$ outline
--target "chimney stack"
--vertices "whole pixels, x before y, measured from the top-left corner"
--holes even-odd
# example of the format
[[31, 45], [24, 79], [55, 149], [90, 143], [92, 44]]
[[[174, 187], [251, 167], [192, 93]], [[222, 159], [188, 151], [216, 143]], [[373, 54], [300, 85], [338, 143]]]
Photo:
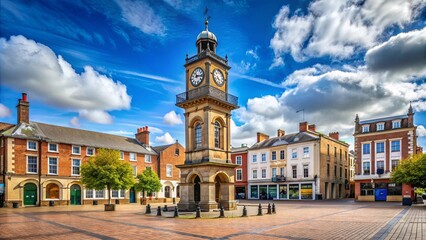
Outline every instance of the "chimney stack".
[[309, 125], [308, 126], [308, 130], [311, 131], [316, 132], [316, 125], [315, 124], [311, 124]]
[[281, 129], [278, 129], [277, 132], [277, 137], [280, 137], [285, 136], [285, 131]]
[[269, 136], [263, 133], [259, 132], [257, 132], [257, 143], [261, 142], [265, 140], [268, 140], [269, 138]]
[[306, 122], [302, 122], [300, 123], [299, 124], [299, 132], [306, 132], [308, 129], [308, 123]]
[[27, 95], [26, 93], [22, 93], [22, 99], [19, 99], [17, 107], [17, 123], [19, 124], [20, 122], [29, 123], [29, 103], [27, 100]]
[[329, 132], [329, 137], [333, 138], [334, 139], [339, 140], [339, 132], [331, 132], [330, 134]]
[[137, 129], [137, 133], [135, 135], [136, 139], [141, 143], [147, 146], [149, 146], [149, 137], [150, 133], [148, 129], [148, 126], [144, 126], [146, 127], [139, 128]]

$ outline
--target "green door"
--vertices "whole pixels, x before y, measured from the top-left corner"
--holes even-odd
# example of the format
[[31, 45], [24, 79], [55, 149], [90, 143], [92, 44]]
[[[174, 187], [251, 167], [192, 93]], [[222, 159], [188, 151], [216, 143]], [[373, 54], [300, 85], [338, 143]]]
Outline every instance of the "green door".
[[79, 185], [75, 184], [71, 186], [70, 191], [70, 204], [73, 205], [81, 205], [81, 189]]
[[28, 183], [24, 185], [24, 205], [36, 205], [37, 201], [37, 188], [36, 184], [32, 183]]

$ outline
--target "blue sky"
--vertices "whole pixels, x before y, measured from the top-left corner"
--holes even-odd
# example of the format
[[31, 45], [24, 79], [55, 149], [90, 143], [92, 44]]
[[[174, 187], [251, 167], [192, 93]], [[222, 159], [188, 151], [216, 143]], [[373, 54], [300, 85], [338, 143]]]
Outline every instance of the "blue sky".
[[184, 56], [196, 54], [195, 42], [198, 33], [204, 30], [204, 11], [207, 6], [210, 18], [209, 30], [218, 37], [217, 55], [228, 55], [230, 67], [229, 92], [239, 97], [240, 108], [233, 112], [232, 145], [253, 144], [258, 131], [275, 136], [279, 127], [288, 133], [297, 131], [299, 122], [304, 120], [317, 125], [317, 130], [325, 133], [339, 131], [342, 139], [352, 144], [355, 113], [363, 120], [392, 115], [406, 114], [410, 100], [416, 112], [415, 122], [418, 127], [420, 145], [426, 147], [426, 54], [426, 1], [383, 0], [347, 1], [326, 0], [312, 1], [277, 1], [223, 0], [201, 1], [168, 0], [142, 1], [120, 0], [110, 1], [15, 1], [2, 0], [0, 15], [0, 121], [14, 123], [16, 119], [16, 104], [21, 92], [27, 92], [31, 103], [30, 120], [128, 136], [132, 136], [138, 127], [150, 125], [152, 145], [169, 144], [177, 139], [184, 144], [183, 110], [175, 106], [175, 95], [185, 91]]

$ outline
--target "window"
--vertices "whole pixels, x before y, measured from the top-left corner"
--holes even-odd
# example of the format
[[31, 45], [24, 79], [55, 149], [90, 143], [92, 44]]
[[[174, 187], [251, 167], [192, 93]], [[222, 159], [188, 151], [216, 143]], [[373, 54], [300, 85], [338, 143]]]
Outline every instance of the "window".
[[261, 158], [262, 162], [266, 162], [266, 155], [264, 152], [262, 155], [261, 153]]
[[178, 156], [180, 155], [180, 152], [178, 148], [176, 148], [175, 151], [175, 155]]
[[200, 148], [202, 144], [202, 131], [201, 124], [199, 123], [197, 123], [195, 129], [195, 148]]
[[297, 177], [297, 166], [292, 166], [292, 176], [295, 180]]
[[394, 140], [396, 141], [391, 141], [391, 152], [400, 152], [400, 140]]
[[292, 149], [292, 159], [298, 158], [297, 157], [297, 149]]
[[276, 160], [276, 151], [272, 151], [271, 158], [271, 160]]
[[120, 151], [120, 160], [124, 160], [124, 152], [122, 151]]
[[220, 148], [220, 131], [221, 127], [218, 121], [215, 121], [214, 128], [214, 134], [215, 144], [215, 148]]
[[136, 154], [137, 153], [129, 153], [129, 157], [130, 161], [137, 161]]
[[93, 198], [93, 190], [91, 189], [86, 189], [85, 198]]
[[48, 146], [48, 151], [51, 152], [58, 152], [58, 145], [54, 143], [49, 143]]
[[277, 170], [276, 168], [272, 168], [272, 177], [276, 177], [277, 173], [276, 169]]
[[81, 154], [81, 147], [79, 146], [72, 146], [72, 154], [79, 155]]
[[337, 147], [334, 147], [334, 156], [337, 157]]
[[365, 154], [370, 154], [370, 144], [368, 143], [364, 143], [363, 145], [362, 143], [362, 147], [363, 151], [362, 149], [362, 154], [367, 155]]
[[72, 175], [80, 175], [80, 159], [72, 159]]
[[242, 169], [237, 169], [236, 172], [236, 179], [237, 181], [241, 181], [242, 179]]
[[88, 147], [86, 150], [86, 154], [87, 156], [91, 156], [95, 155], [95, 149], [92, 147]]
[[379, 169], [383, 169], [384, 171], [384, 161], [378, 161], [376, 162], [377, 166], [377, 171]]
[[303, 154], [304, 158], [308, 158], [309, 156], [309, 147], [305, 147], [303, 148], [304, 156]]
[[286, 168], [281, 167], [280, 170], [280, 176], [284, 176], [285, 174], [284, 175], [285, 169]]
[[374, 195], [374, 190], [371, 183], [360, 183], [361, 196], [367, 196]]
[[309, 174], [309, 166], [308, 165], [304, 165], [303, 168], [304, 174], [304, 178], [308, 178]]
[[389, 183], [388, 186], [388, 195], [402, 195], [402, 185], [400, 184], [393, 183]]
[[327, 176], [330, 176], [330, 165], [331, 164], [327, 163]]
[[370, 162], [363, 162], [363, 174], [365, 175], [369, 175], [370, 173]]
[[340, 161], [342, 161], [342, 149], [339, 150]]
[[343, 171], [342, 173], [342, 167], [340, 167], [340, 178], [342, 178], [343, 174], [342, 176]]
[[337, 166], [335, 164], [334, 169], [334, 176], [337, 177]]
[[262, 178], [266, 178], [266, 169], [263, 169], [261, 170]]
[[377, 123], [376, 127], [377, 129], [377, 131], [383, 131], [384, 129], [384, 123]]
[[285, 159], [285, 152], [286, 151], [282, 150], [280, 152], [280, 158], [281, 160]]
[[117, 190], [112, 190], [111, 193], [111, 197], [114, 198], [118, 198], [119, 196], [119, 191]]
[[392, 168], [391, 170], [393, 171], [398, 165], [399, 164], [399, 160], [391, 160]]
[[252, 175], [253, 179], [257, 179], [257, 170], [252, 170]]
[[400, 121], [393, 121], [392, 123], [392, 127], [393, 129], [400, 128]]
[[145, 155], [145, 162], [150, 163], [151, 163], [151, 155]]
[[327, 144], [327, 155], [330, 156], [330, 146], [331, 145]]
[[104, 190], [96, 190], [95, 193], [95, 197], [98, 198], [104, 198]]
[[27, 156], [27, 173], [37, 173], [38, 168], [37, 165], [37, 157], [35, 156]]
[[32, 150], [36, 151], [37, 149], [37, 142], [35, 141], [27, 141], [27, 150]]
[[125, 190], [123, 189], [119, 191], [120, 193], [120, 197], [123, 198], [125, 197]]
[[137, 176], [137, 166], [132, 166], [133, 171], [133, 175], [136, 176]]
[[252, 158], [252, 162], [255, 163], [257, 162], [257, 155], [253, 155]]
[[172, 167], [174, 167], [170, 164], [167, 164], [166, 167], [166, 176], [168, 177], [172, 177]]
[[379, 142], [377, 143], [376, 144], [376, 153], [384, 153], [384, 142]]
[[369, 125], [363, 125], [362, 128], [362, 132], [365, 133], [369, 132]]
[[48, 173], [51, 174], [58, 174], [58, 158], [56, 157], [49, 157], [48, 160]]
[[58, 185], [53, 183], [48, 183], [46, 187], [46, 198], [49, 199], [59, 199], [59, 187]]
[[242, 165], [242, 156], [236, 156], [236, 164], [241, 165]]

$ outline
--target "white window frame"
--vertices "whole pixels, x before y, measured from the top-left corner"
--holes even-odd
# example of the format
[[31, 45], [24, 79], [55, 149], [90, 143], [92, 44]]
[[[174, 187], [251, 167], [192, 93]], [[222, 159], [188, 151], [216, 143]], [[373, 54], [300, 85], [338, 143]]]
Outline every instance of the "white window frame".
[[379, 123], [377, 123], [376, 126], [376, 131], [384, 131], [385, 123], [381, 122]]
[[[47, 163], [48, 175], [58, 175], [59, 169], [59, 160], [57, 156], [48, 156]], [[50, 165], [51, 167], [50, 161], [51, 157], [52, 159], [56, 159], [56, 173], [54, 173], [50, 172]]]
[[[309, 147], [304, 147], [303, 150], [303, 157], [305, 158], [309, 158], [310, 154], [309, 153]], [[307, 150], [307, 152], [304, 151]]]
[[284, 160], [285, 158], [285, 150], [280, 150], [280, 160]]
[[[38, 145], [37, 141], [27, 140], [27, 150], [32, 151], [37, 151], [38, 149]], [[30, 143], [35, 143], [35, 148], [34, 149], [29, 147]]]
[[[57, 143], [48, 143], [48, 152], [52, 152], [56, 153], [59, 152], [58, 145]], [[52, 151], [50, 148], [50, 146], [52, 146], [55, 145], [56, 147], [56, 151]]]
[[[38, 156], [32, 155], [26, 155], [26, 173], [29, 174], [37, 174], [39, 170], [38, 167]], [[35, 157], [36, 159], [36, 164], [35, 162], [36, 167], [36, 171], [34, 172], [29, 172], [28, 170], [28, 166], [29, 164], [28, 163], [29, 157]]]
[[[81, 146], [76, 145], [72, 145], [72, 155], [81, 155]], [[77, 153], [74, 152], [74, 147], [78, 147], [79, 148], [79, 152]]]
[[[371, 169], [371, 161], [362, 161], [362, 166], [361, 167], [362, 171], [362, 175], [371, 175], [372, 174]], [[369, 163], [369, 174], [365, 174], [364, 171], [364, 163]]]
[[[92, 189], [85, 189], [84, 199], [94, 199], [95, 194], [94, 196], [94, 190]], [[88, 198], [87, 194], [90, 193], [91, 193], [91, 197], [89, 196]]]
[[253, 154], [255, 155], [252, 155], [252, 161], [253, 163], [257, 163], [257, 154]]
[[266, 157], [266, 153], [262, 153], [261, 156], [261, 161], [262, 163], [266, 163], [267, 161]]
[[292, 159], [297, 159], [297, 149], [292, 149], [291, 155]]
[[[304, 166], [303, 164], [303, 176], [304, 178], [308, 178], [309, 176], [309, 165], [305, 164]], [[305, 177], [305, 170], [307, 170], [307, 174]]]
[[[385, 153], [386, 145], [384, 141], [379, 141], [374, 143], [376, 144], [375, 147], [375, 151], [376, 149], [375, 153], [377, 154], [381, 154]], [[378, 144], [383, 144], [383, 152], [378, 152]]]
[[370, 125], [362, 125], [362, 133], [366, 133], [370, 132]]
[[261, 178], [264, 179], [268, 176], [267, 175], [266, 168], [262, 168], [261, 171]]
[[[173, 165], [171, 164], [167, 164], [166, 167], [166, 177], [173, 177]], [[170, 168], [170, 174], [168, 174], [168, 168]]]
[[397, 129], [401, 128], [401, 120], [393, 120], [392, 123], [392, 129]]
[[150, 155], [145, 155], [145, 162], [148, 163], [152, 163], [152, 156]]
[[[298, 173], [297, 169], [297, 165], [292, 165], [292, 173], [291, 171], [292, 175], [291, 175], [293, 179], [297, 179], [297, 171]], [[296, 170], [296, 174], [294, 174], [294, 170]]]
[[120, 151], [120, 160], [124, 160], [124, 152], [122, 151]]
[[276, 151], [272, 151], [271, 154], [271, 161], [273, 161], [277, 160], [277, 152]]
[[391, 159], [390, 162], [390, 167], [389, 171], [392, 172], [393, 171], [392, 167], [393, 169], [393, 164], [392, 163], [393, 161], [397, 161], [398, 162], [396, 166], [398, 166], [400, 163], [401, 159]]
[[252, 172], [252, 177], [253, 179], [257, 179], [257, 169], [253, 169]]
[[[243, 173], [242, 169], [236, 169], [236, 181], [242, 181], [243, 177]], [[241, 175], [240, 179], [238, 176], [238, 172], [240, 172], [240, 177]]]
[[[133, 152], [130, 152], [129, 155], [129, 161], [131, 161], [136, 162], [137, 160], [137, 154]], [[134, 159], [131, 157], [134, 156]]]
[[[371, 153], [371, 142], [367, 143], [362, 143], [361, 145], [362, 151], [362, 155], [370, 155]], [[364, 145], [365, 145], [368, 144], [369, 146], [369, 153], [364, 153]]]
[[236, 157], [236, 164], [238, 165], [242, 165], [242, 157], [243, 156], [239, 155], [237, 156]]
[[[401, 152], [401, 147], [402, 149], [401, 144], [402, 146], [401, 142], [402, 143], [401, 139], [390, 139], [390, 152], [392, 153], [396, 153]], [[399, 142], [399, 151], [393, 151], [392, 148], [392, 142]]]
[[[86, 150], [86, 155], [89, 156], [94, 156], [95, 154], [95, 148], [93, 147], [87, 147]], [[93, 154], [89, 154], [88, 150], [89, 152], [89, 149], [93, 149]]]
[[[81, 159], [77, 158], [71, 158], [71, 176], [80, 176], [81, 174]], [[73, 172], [75, 166], [74, 164], [74, 160], [79, 160], [79, 174], [74, 174], [74, 170]]]
[[277, 167], [276, 169], [275, 167], [271, 169], [271, 175], [272, 177], [276, 177], [277, 175]]
[[[100, 190], [92, 190], [94, 191], [93, 197], [94, 195], [94, 199], [105, 199], [105, 189]], [[98, 192], [102, 191], [102, 197], [98, 197], [97, 194], [98, 191], [100, 191]]]

